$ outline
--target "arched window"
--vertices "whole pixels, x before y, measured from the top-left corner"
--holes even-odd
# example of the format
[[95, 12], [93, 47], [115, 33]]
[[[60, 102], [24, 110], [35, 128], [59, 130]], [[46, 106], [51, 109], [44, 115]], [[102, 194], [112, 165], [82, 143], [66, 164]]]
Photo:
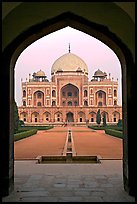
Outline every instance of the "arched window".
[[70, 101], [68, 101], [68, 106], [72, 106], [72, 102]]
[[26, 101], [23, 101], [23, 106], [26, 106]]
[[56, 104], [56, 102], [54, 101], [52, 101], [52, 106], [55, 106]]
[[26, 122], [26, 114], [24, 112], [23, 117], [23, 121]]
[[96, 113], [95, 112], [91, 112], [90, 115], [90, 120], [91, 122], [95, 122], [96, 117]]
[[52, 97], [56, 97], [56, 93], [54, 89], [52, 92]]
[[38, 117], [37, 112], [34, 116], [35, 123], [36, 122], [38, 121], [37, 115]]
[[41, 98], [42, 96], [40, 92], [37, 93], [37, 98]]
[[65, 101], [64, 102], [63, 100], [62, 105], [65, 106]]
[[117, 100], [114, 100], [114, 105], [117, 105]]
[[91, 116], [91, 122], [94, 122], [94, 116]]
[[37, 106], [41, 106], [41, 102], [39, 102], [38, 101]]
[[46, 121], [49, 121], [49, 115], [50, 114], [46, 113]]
[[98, 95], [99, 98], [102, 98], [102, 92], [99, 92]]
[[102, 102], [98, 102], [98, 106], [102, 106]]
[[60, 119], [60, 114], [58, 112], [57, 116], [57, 120], [59, 123]]
[[116, 114], [114, 114], [113, 117], [113, 121], [116, 122]]
[[87, 97], [88, 93], [87, 90], [84, 90], [84, 97]]
[[26, 97], [26, 90], [23, 90], [23, 97]]
[[117, 94], [117, 90], [114, 90], [114, 95], [116, 98]]
[[71, 97], [72, 96], [72, 92], [68, 92], [68, 96]]
[[84, 106], [88, 106], [88, 103], [85, 99], [84, 104]]

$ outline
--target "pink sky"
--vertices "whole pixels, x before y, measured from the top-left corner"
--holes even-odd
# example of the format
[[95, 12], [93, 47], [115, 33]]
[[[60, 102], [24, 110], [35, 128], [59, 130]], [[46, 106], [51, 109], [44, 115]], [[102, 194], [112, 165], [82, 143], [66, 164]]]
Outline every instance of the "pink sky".
[[84, 60], [88, 67], [89, 75], [89, 80], [91, 80], [94, 73], [97, 69], [107, 73], [107, 74], [111, 73], [111, 78], [113, 77], [115, 81], [118, 78], [119, 87], [118, 92], [119, 99], [117, 104], [122, 105], [122, 101], [121, 74], [121, 66], [119, 61], [116, 55], [110, 48], [100, 41], [82, 32], [72, 28], [68, 27], [60, 30], [46, 36], [38, 40], [25, 49], [21, 54], [18, 59], [15, 66], [15, 100], [18, 106], [22, 105], [22, 98], [21, 81], [21, 77], [25, 82], [28, 77], [30, 72], [31, 76], [35, 72], [39, 71], [40, 69], [45, 72], [46, 75], [50, 82], [51, 74], [51, 68], [56, 59], [65, 54], [69, 52], [69, 42], [70, 44], [70, 49], [72, 53], [78, 56]]

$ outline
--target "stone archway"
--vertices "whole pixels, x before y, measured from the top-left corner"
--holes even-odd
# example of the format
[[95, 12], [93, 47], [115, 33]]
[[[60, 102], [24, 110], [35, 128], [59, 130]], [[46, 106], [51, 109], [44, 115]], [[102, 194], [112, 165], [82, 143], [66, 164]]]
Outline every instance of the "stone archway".
[[135, 68], [132, 54], [129, 48], [118, 38], [116, 34], [112, 33], [106, 26], [102, 26], [102, 24], [94, 23], [82, 17], [73, 14], [73, 13], [68, 12], [54, 18], [49, 17], [47, 21], [43, 23], [36, 23], [35, 26], [30, 26], [20, 34], [9, 42], [3, 52], [3, 69], [2, 78], [4, 78], [4, 85], [2, 89], [2, 95], [4, 99], [2, 104], [5, 117], [5, 121], [7, 121], [4, 126], [2, 137], [3, 146], [6, 147], [4, 151], [4, 155], [2, 159], [4, 171], [3, 172], [3, 195], [8, 194], [14, 183], [14, 169], [13, 136], [13, 106], [12, 102], [14, 99], [14, 69], [16, 61], [21, 52], [29, 45], [36, 40], [45, 35], [53, 32], [66, 26], [70, 26], [77, 29], [89, 34], [95, 37], [103, 42], [109, 46], [117, 55], [121, 63], [123, 79], [122, 84], [124, 88], [122, 93], [123, 95], [123, 121], [124, 133], [125, 139], [123, 144], [124, 148], [123, 169], [124, 187], [130, 194], [134, 194], [135, 188], [134, 184], [135, 172], [135, 162], [131, 160], [135, 154], [134, 149], [132, 145], [136, 143], [133, 142], [134, 139], [131, 140], [130, 135], [132, 135], [132, 115], [134, 112], [135, 100], [133, 100], [135, 91]]

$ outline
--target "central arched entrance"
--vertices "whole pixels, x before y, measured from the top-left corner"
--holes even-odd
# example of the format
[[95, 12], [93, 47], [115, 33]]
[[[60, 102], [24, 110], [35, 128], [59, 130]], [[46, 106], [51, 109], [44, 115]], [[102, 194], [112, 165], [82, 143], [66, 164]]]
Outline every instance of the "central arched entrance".
[[79, 104], [79, 89], [75, 86], [74, 85], [69, 83], [69, 84], [66, 85], [62, 87], [61, 92], [61, 99], [60, 99], [62, 107], [63, 106], [78, 106]]
[[[57, 16], [55, 8], [53, 18], [50, 16], [48, 16], [47, 21], [42, 20], [40, 24], [34, 20], [34, 26], [26, 26], [22, 32], [18, 32], [19, 34], [12, 39], [8, 41], [9, 43], [4, 50], [3, 55], [3, 70], [2, 77], [4, 78], [3, 85], [1, 92], [4, 99], [2, 102], [3, 111], [5, 118], [5, 123], [2, 129], [2, 136], [3, 148], [4, 146], [2, 161], [4, 170], [3, 173], [3, 194], [9, 194], [9, 190], [12, 186], [14, 182], [14, 155], [13, 146], [14, 148], [13, 139], [14, 136], [13, 131], [13, 105], [12, 101], [14, 100], [14, 68], [18, 57], [25, 48], [33, 42], [42, 37], [66, 26], [70, 26], [86, 33], [97, 38], [109, 46], [116, 54], [120, 60], [121, 65], [122, 69], [122, 74], [123, 98], [123, 125], [124, 143], [123, 174], [124, 186], [129, 192], [133, 194], [135, 189], [134, 181], [135, 179], [135, 160], [133, 160], [133, 156], [135, 155], [134, 148], [131, 146], [134, 145], [134, 138], [129, 136], [132, 136], [132, 130], [133, 126], [132, 121], [132, 115], [134, 112], [135, 102], [134, 98], [135, 84], [135, 70], [133, 58], [131, 51], [131, 49], [127, 47], [127, 44], [124, 44], [122, 40], [114, 29], [114, 33], [112, 33], [111, 26], [107, 28], [107, 24], [104, 19], [102, 22], [94, 23], [90, 22], [92, 21], [96, 22], [94, 18], [86, 19], [71, 13], [65, 13], [59, 16]], [[82, 12], [80, 16], [85, 16]], [[94, 13], [98, 13], [97, 11]], [[129, 37], [127, 34], [127, 38]]]
[[72, 112], [68, 112], [66, 115], [66, 122], [70, 123], [68, 122], [74, 122], [74, 117]]

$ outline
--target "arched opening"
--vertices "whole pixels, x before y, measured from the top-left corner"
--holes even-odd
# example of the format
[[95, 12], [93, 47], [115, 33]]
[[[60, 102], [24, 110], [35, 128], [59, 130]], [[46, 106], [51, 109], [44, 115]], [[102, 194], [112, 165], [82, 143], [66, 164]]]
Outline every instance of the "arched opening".
[[86, 121], [85, 114], [85, 113], [81, 111], [81, 112], [78, 113], [78, 118], [79, 122], [85, 122]]
[[61, 88], [61, 93], [60, 104], [64, 106], [78, 106], [79, 102], [79, 89], [75, 86], [72, 84], [68, 84], [64, 86]]
[[23, 112], [21, 114], [21, 120], [25, 122], [27, 121], [27, 113]]
[[88, 101], [86, 99], [84, 102], [84, 106], [88, 106]]
[[52, 101], [52, 106], [56, 106], [56, 101]]
[[89, 113], [89, 121], [92, 122], [96, 122], [96, 113], [92, 111], [92, 112]]
[[[92, 23], [78, 16], [76, 16], [70, 13], [66, 13], [39, 25], [34, 26], [22, 34], [17, 38], [4, 50], [3, 55], [3, 66], [7, 74], [8, 72], [8, 77], [6, 77], [4, 82], [7, 91], [4, 89], [2, 89], [2, 93], [5, 99], [3, 105], [5, 113], [5, 117], [8, 121], [4, 130], [4, 135], [8, 135], [7, 139], [3, 138], [4, 146], [8, 147], [4, 150], [7, 151], [4, 155], [3, 160], [5, 171], [4, 175], [5, 187], [3, 191], [9, 192], [9, 188], [13, 183], [14, 173], [13, 169], [14, 165], [13, 152], [13, 127], [12, 123], [13, 117], [13, 107], [12, 103], [9, 103], [9, 96], [11, 101], [13, 101], [14, 95], [14, 71], [15, 63], [18, 57], [22, 50], [37, 39], [44, 35], [45, 35], [68, 25], [76, 28], [84, 32], [94, 36], [99, 39], [113, 49], [116, 54], [120, 60], [122, 69], [122, 74], [123, 78], [122, 83], [123, 90], [122, 94], [123, 102], [123, 130], [125, 138], [124, 143], [123, 173], [125, 190], [126, 188], [130, 193], [134, 193], [134, 180], [135, 176], [134, 169], [134, 162], [132, 163], [133, 152], [131, 148], [131, 144], [135, 144], [131, 140], [129, 136], [131, 134], [133, 125], [132, 124], [132, 116], [134, 104], [134, 100], [131, 100], [131, 96], [134, 96], [133, 92], [134, 88], [134, 83], [129, 83], [134, 81], [134, 65], [132, 55], [129, 49], [112, 33], [105, 27], [97, 24]], [[10, 111], [10, 120], [9, 117], [9, 112], [6, 114], [7, 106]], [[38, 35], [34, 35], [34, 33], [38, 33]], [[47, 29], [42, 30], [46, 27]], [[9, 154], [11, 156], [9, 159]], [[10, 167], [8, 166], [10, 162]]]
[[112, 113], [113, 117], [112, 121], [114, 122], [118, 122], [118, 121], [120, 118], [120, 114], [116, 111]]
[[97, 106], [105, 106], [106, 104], [106, 93], [104, 91], [100, 90], [96, 92], [96, 102], [95, 102]]
[[107, 112], [103, 111], [101, 114], [102, 121], [105, 113], [106, 121], [107, 122], [109, 122], [109, 116]]
[[68, 122], [74, 122], [73, 113], [72, 112], [68, 112], [66, 115], [66, 122], [70, 123]]
[[84, 90], [84, 97], [87, 97], [88, 95], [88, 94], [87, 90]]
[[33, 113], [32, 113], [31, 117], [31, 121], [35, 123], [39, 122], [39, 113], [35, 112]]
[[57, 122], [62, 122], [62, 113], [60, 112], [56, 112], [54, 117], [54, 121]]
[[36, 91], [34, 94], [34, 101], [33, 102], [34, 106], [44, 106], [44, 93], [41, 91]]
[[52, 92], [52, 97], [56, 97], [56, 93], [54, 89]]
[[46, 111], [47, 112], [43, 113], [43, 121], [48, 122], [51, 120], [51, 114], [50, 113]]

